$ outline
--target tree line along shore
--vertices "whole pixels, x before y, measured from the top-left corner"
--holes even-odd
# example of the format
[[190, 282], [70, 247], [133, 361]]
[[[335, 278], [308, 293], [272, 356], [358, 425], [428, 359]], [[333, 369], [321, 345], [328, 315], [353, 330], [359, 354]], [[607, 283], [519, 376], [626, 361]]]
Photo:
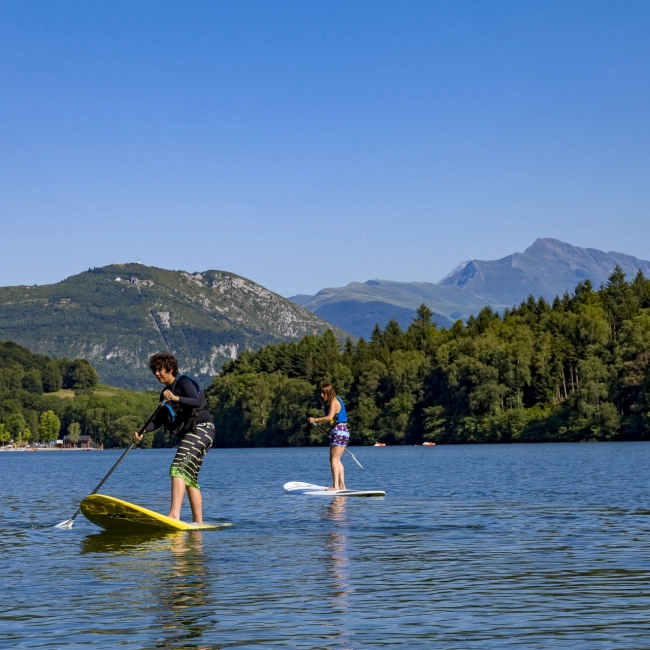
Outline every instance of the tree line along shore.
[[[383, 330], [376, 326], [369, 340], [347, 341], [342, 349], [332, 332], [243, 352], [237, 359], [226, 364], [205, 391], [216, 426], [215, 447], [317, 445], [327, 441], [323, 433], [307, 425], [307, 416], [321, 413], [318, 386], [330, 381], [348, 406], [352, 444], [472, 443], [644, 439], [650, 437], [650, 281], [640, 272], [629, 282], [618, 266], [597, 291], [588, 280], [578, 283], [573, 293], [552, 300], [531, 298], [499, 315], [486, 305], [478, 315], [444, 330], [434, 325], [432, 312], [423, 304], [405, 331], [393, 320]], [[61, 435], [91, 435], [95, 443], [123, 447], [157, 404], [158, 391], [138, 392], [98, 386], [98, 377], [87, 361], [54, 360], [33, 353], [13, 343], [0, 343], [0, 436], [3, 428], [14, 438], [27, 430], [34, 440], [47, 431], [40, 421], [48, 410], [59, 420]], [[144, 446], [167, 446], [175, 442], [163, 430], [147, 436]], [[73, 399], [63, 399], [54, 393], [66, 388], [74, 393]]]

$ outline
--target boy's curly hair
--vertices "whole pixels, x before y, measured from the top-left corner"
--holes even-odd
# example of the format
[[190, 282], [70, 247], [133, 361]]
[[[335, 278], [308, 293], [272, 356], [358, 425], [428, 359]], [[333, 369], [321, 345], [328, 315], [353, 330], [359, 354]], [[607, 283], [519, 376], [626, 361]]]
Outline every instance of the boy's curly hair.
[[167, 353], [156, 353], [149, 358], [149, 367], [154, 374], [158, 370], [163, 369], [175, 376], [178, 374], [179, 370], [177, 359], [172, 355]]

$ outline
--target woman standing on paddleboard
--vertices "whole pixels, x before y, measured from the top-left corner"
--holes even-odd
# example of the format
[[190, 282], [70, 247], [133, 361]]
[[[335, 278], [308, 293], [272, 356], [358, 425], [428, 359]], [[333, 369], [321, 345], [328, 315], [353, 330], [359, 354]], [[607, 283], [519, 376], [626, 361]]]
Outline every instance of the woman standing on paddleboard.
[[349, 433], [345, 406], [342, 399], [336, 395], [336, 391], [332, 385], [328, 383], [321, 386], [320, 391], [321, 400], [325, 403], [324, 412], [325, 416], [318, 418], [310, 417], [308, 422], [313, 423], [327, 421], [330, 425], [330, 460], [333, 485], [327, 490], [340, 490], [345, 489], [344, 474], [344, 467], [341, 460], [344, 451], [349, 441]]
[[[177, 360], [170, 354], [160, 353], [152, 356], [149, 361], [149, 366], [159, 382], [166, 386], [161, 393], [161, 401], [166, 399], [167, 403], [160, 411], [158, 415], [147, 427], [145, 432], [151, 432], [163, 425], [171, 432], [180, 438], [178, 449], [170, 469], [170, 476], [172, 480], [170, 517], [179, 520], [184, 496], [186, 491], [190, 502], [194, 524], [202, 523], [202, 497], [197, 480], [203, 460], [214, 439], [215, 429], [205, 398], [198, 385], [193, 379], [179, 373]], [[133, 442], [140, 442], [143, 436], [135, 432]]]

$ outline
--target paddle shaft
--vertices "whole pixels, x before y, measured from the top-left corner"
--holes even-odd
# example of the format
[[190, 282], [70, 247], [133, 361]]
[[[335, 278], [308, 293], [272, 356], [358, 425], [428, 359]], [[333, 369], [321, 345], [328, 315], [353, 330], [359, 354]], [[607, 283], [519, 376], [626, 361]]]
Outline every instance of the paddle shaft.
[[[114, 465], [97, 486], [91, 493], [92, 494], [96, 493], [108, 479], [134, 446], [136, 442], [132, 442]], [[143, 435], [147, 427], [155, 418], [166, 402], [164, 399], [158, 406], [158, 407], [139, 431], [138, 434]], [[79, 508], [68, 522], [74, 522], [75, 518], [81, 513], [81, 508]]]
[[[356, 463], [360, 468], [366, 470], [347, 447], [346, 447], [344, 448], [347, 453], [352, 456], [352, 457]], [[313, 426], [320, 430], [323, 434], [329, 435], [328, 432], [315, 423], [311, 423], [312, 425]]]
[[[131, 443], [116, 463], [92, 492], [90, 494], [94, 494], [98, 491], [111, 475], [129, 452], [133, 447], [135, 443]], [[79, 508], [72, 517], [70, 521], [74, 521], [74, 520], [81, 512], [81, 508]]]

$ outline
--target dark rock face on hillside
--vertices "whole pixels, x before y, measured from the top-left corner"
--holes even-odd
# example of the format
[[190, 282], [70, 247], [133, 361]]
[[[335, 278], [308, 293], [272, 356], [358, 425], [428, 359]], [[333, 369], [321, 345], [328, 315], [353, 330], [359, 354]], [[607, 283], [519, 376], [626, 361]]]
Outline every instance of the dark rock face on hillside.
[[[132, 388], [158, 388], [157, 383], [148, 370], [148, 357], [155, 352], [170, 351], [177, 356], [184, 372], [191, 374], [205, 384], [215, 375], [224, 361], [234, 358], [244, 349], [257, 349], [266, 344], [300, 338], [309, 333], [321, 333], [332, 326], [303, 308], [251, 281], [227, 272], [213, 271], [192, 274], [180, 271], [170, 271], [137, 264], [125, 264], [93, 269], [52, 285], [36, 287], [0, 287], [0, 340], [12, 340], [38, 353], [54, 357], [85, 358], [97, 369], [103, 383]], [[346, 334], [335, 328], [336, 336], [343, 340]]]
[[513, 306], [526, 299], [529, 294], [550, 300], [566, 291], [572, 292], [576, 284], [588, 277], [596, 287], [605, 282], [618, 264], [628, 276], [633, 277], [640, 269], [647, 278], [650, 274], [650, 263], [631, 256], [613, 252], [606, 253], [595, 249], [584, 249], [553, 239], [538, 239], [523, 253], [517, 253], [495, 261], [472, 260], [441, 281], [440, 286], [455, 286], [482, 298], [493, 307]]

